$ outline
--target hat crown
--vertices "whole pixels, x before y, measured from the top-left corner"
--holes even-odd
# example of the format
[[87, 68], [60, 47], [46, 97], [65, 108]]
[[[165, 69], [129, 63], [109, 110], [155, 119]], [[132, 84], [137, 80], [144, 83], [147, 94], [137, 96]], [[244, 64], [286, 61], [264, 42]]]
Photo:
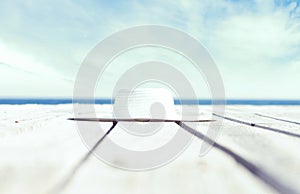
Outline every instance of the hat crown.
[[114, 108], [114, 116], [117, 118], [134, 118], [169, 119], [178, 119], [178, 115], [177, 115], [175, 110], [174, 101], [172, 93], [168, 90], [163, 88], [139, 88], [141, 89], [127, 90], [127, 89], [119, 91], [115, 99], [114, 105], [113, 110]]

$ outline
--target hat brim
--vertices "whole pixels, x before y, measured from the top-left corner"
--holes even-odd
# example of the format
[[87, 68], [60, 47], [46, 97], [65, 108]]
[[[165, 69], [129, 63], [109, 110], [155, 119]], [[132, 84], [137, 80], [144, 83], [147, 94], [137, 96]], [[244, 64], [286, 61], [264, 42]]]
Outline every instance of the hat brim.
[[81, 121], [101, 122], [212, 122], [216, 120], [191, 120], [183, 119], [185, 120], [175, 119], [158, 119], [140, 118], [68, 118], [68, 120]]

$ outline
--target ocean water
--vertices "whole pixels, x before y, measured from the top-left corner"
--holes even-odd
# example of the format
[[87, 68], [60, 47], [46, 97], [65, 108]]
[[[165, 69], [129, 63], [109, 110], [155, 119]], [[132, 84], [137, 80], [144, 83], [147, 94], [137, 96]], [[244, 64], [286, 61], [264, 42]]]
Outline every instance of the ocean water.
[[[0, 98], [0, 104], [10, 104], [14, 105], [31, 104], [43, 104], [47, 105], [66, 104], [70, 104], [74, 101], [70, 98]], [[255, 99], [251, 100], [247, 99], [230, 99], [226, 100], [226, 105], [300, 105], [300, 100], [266, 100], [268, 99], [261, 100]], [[211, 105], [212, 101], [208, 99], [201, 99], [199, 100], [174, 100], [175, 105], [176, 104], [199, 105]], [[114, 100], [108, 99], [95, 99], [95, 104], [112, 104]], [[89, 102], [87, 101], [79, 101], [82, 102]]]

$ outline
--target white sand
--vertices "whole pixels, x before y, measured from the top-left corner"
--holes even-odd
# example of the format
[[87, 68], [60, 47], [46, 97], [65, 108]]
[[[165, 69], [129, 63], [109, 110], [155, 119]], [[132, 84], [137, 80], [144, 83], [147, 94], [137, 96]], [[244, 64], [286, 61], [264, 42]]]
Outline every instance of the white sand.
[[[72, 105], [0, 105], [0, 194], [35, 194], [47, 193], [61, 181], [88, 151], [78, 134], [76, 123], [65, 119], [73, 116]], [[87, 162], [82, 165], [68, 186], [61, 193], [107, 193], [111, 194], [126, 193], [174, 193], [231, 193], [275, 193], [272, 189], [260, 181], [232, 159], [220, 151], [213, 149], [204, 156], [199, 158], [199, 152], [202, 141], [195, 139], [183, 154], [179, 156], [176, 160], [165, 166], [157, 169], [143, 172], [130, 172], [114, 168], [103, 163], [93, 156], [89, 158]], [[237, 153], [266, 170], [286, 184], [300, 190], [298, 183], [300, 179], [300, 157], [299, 153], [300, 139], [294, 138], [252, 127], [242, 125], [229, 121], [225, 121], [220, 135], [218, 139], [219, 143], [228, 147]], [[279, 106], [229, 106], [227, 110], [227, 116], [266, 125], [300, 134], [300, 126], [256, 116], [252, 113], [260, 113], [297, 121], [297, 115], [300, 115], [300, 107], [294, 106], [285, 107]], [[103, 111], [99, 115], [110, 116], [112, 108], [108, 105], [97, 105], [97, 111]], [[202, 106], [201, 108], [203, 118], [209, 118], [210, 106]], [[111, 137], [116, 141], [122, 141], [115, 130]], [[208, 125], [203, 123], [199, 129], [204, 132]], [[124, 138], [123, 146], [130, 146], [126, 138]], [[148, 147], [152, 141], [148, 141]]]

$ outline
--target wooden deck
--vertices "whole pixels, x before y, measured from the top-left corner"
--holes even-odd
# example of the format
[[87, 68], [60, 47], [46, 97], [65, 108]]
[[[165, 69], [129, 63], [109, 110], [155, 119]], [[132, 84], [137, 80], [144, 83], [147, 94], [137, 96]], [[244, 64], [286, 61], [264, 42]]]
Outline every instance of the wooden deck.
[[[215, 146], [205, 156], [199, 156], [200, 148], [203, 144], [203, 140], [195, 137], [185, 152], [172, 162], [158, 169], [139, 172], [124, 171], [104, 164], [92, 155], [82, 162], [82, 159], [88, 152], [77, 131], [76, 123], [66, 119], [73, 116], [72, 111], [72, 105], [0, 105], [0, 194], [21, 194], [62, 193], [66, 194], [83, 193], [123, 194], [156, 193], [181, 193], [231, 193], [300, 193], [300, 156], [299, 152], [300, 146], [300, 106], [228, 106], [222, 127]], [[203, 119], [209, 118], [210, 112], [210, 106], [200, 106]], [[111, 109], [108, 105], [100, 106], [96, 107], [106, 114], [110, 114]], [[208, 124], [201, 122], [198, 132], [204, 134]], [[221, 119], [216, 114], [213, 119]], [[112, 133], [111, 137], [118, 134]], [[105, 126], [110, 127], [109, 122]]]

